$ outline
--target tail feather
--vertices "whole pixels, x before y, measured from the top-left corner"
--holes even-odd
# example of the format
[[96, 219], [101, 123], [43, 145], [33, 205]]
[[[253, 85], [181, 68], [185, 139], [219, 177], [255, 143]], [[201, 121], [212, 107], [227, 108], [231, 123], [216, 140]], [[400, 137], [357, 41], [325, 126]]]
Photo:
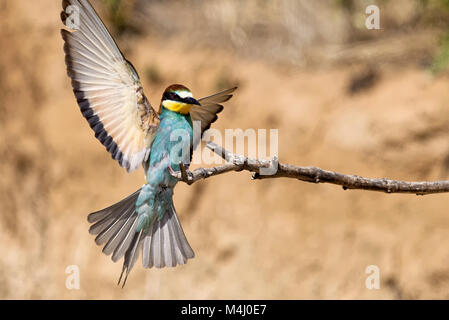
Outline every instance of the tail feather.
[[119, 202], [111, 206], [101, 210], [92, 213], [88, 215], [88, 222], [90, 223], [94, 223], [105, 219], [109, 220], [114, 218], [121, 214], [122, 212], [120, 208], [124, 207], [128, 207], [130, 203], [136, 204], [135, 203], [141, 190], [142, 189], [140, 189], [135, 192]]
[[136, 232], [138, 219], [138, 215], [136, 211], [136, 203], [140, 190], [134, 193], [120, 202], [109, 207], [91, 214], [88, 217], [88, 221], [93, 224], [88, 231], [96, 236], [95, 241], [98, 245], [104, 245], [103, 252], [108, 255], [112, 254], [112, 259], [115, 263], [124, 256], [124, 261], [121, 276], [120, 274], [119, 285], [125, 274], [123, 285], [124, 286], [129, 274], [142, 251], [142, 263], [145, 268], [149, 268], [154, 267], [158, 268], [169, 267], [185, 264], [187, 260], [194, 257], [194, 253], [189, 244], [186, 238], [172, 203], [167, 206], [167, 210], [160, 220], [156, 218], [150, 228], [150, 232], [143, 230]]
[[173, 206], [171, 206], [170, 210], [163, 215], [162, 219], [155, 221], [152, 228], [152, 232], [145, 236], [143, 247], [143, 266], [146, 268], [157, 267], [155, 268], [172, 267], [184, 264], [190, 259], [194, 257], [194, 253], [189, 244], [186, 238]]
[[[131, 207], [124, 211], [122, 215], [118, 217], [115, 221], [113, 220], [108, 220], [109, 224], [102, 225], [102, 230], [95, 239], [96, 244], [99, 245], [107, 244], [105, 248], [109, 246], [111, 241], [114, 240], [121, 241], [120, 235], [122, 235], [121, 231], [126, 227], [128, 221], [132, 218], [133, 214], [133, 209]], [[105, 254], [109, 254], [113, 251], [107, 253]]]
[[118, 286], [120, 284], [122, 277], [125, 271], [126, 271], [126, 275], [122, 285], [122, 289], [125, 285], [130, 272], [138, 258], [140, 249], [141, 251], [142, 242], [142, 240], [141, 242], [143, 230], [141, 230], [137, 235], [133, 237], [133, 241], [131, 245], [127, 251], [125, 255], [124, 262], [122, 269], [122, 271], [118, 282]]
[[150, 253], [153, 234], [151, 233], [149, 233], [149, 234], [145, 236], [143, 240], [142, 255], [142, 263], [144, 268], [152, 268], [153, 266], [153, 261], [154, 260], [150, 259]]
[[115, 249], [112, 256], [112, 262], [116, 262], [122, 258], [129, 249], [132, 242], [136, 235], [137, 219], [137, 214], [135, 214], [133, 223], [131, 225], [128, 231], [121, 242], [120, 243]]
[[173, 218], [174, 220], [171, 226], [171, 227], [175, 236], [178, 245], [177, 247], [179, 252], [177, 253], [181, 254], [184, 259], [184, 263], [190, 258], [194, 258], [194, 253], [187, 240], [184, 233], [180, 223], [174, 207], [172, 203]]
[[[136, 220], [136, 215], [134, 212], [134, 208], [128, 208], [124, 214], [126, 219], [116, 219], [117, 227], [112, 227], [108, 229], [105, 229], [106, 233], [108, 237], [107, 242], [102, 251], [107, 255], [109, 255], [114, 252], [115, 252], [118, 247], [123, 243], [125, 239], [127, 234], [131, 233], [131, 228], [133, 224]], [[106, 242], [102, 241], [101, 242], [96, 239], [96, 243], [100, 245], [104, 244]], [[102, 234], [99, 234], [98, 238]]]
[[[187, 261], [187, 257], [193, 257], [194, 255], [193, 251], [189, 252], [185, 252], [184, 248], [183, 247], [183, 243], [180, 239], [177, 231], [180, 229], [178, 229], [173, 227], [173, 224], [168, 224], [169, 229], [170, 233], [170, 240], [175, 242], [178, 244], [175, 246], [173, 246], [174, 250], [172, 251], [172, 255], [174, 256], [176, 260], [174, 261], [180, 261], [179, 263], [184, 265]], [[192, 249], [189, 246], [190, 250]]]

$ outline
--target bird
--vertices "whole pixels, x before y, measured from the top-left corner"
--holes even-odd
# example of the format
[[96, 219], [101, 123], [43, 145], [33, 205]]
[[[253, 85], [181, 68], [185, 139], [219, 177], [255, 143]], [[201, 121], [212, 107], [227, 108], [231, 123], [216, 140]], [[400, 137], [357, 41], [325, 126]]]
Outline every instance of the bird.
[[[113, 263], [123, 259], [123, 265], [118, 284], [124, 286], [133, 267], [141, 254], [143, 268], [156, 268], [173, 267], [184, 264], [195, 255], [185, 235], [173, 203], [173, 191], [178, 181], [174, 174], [189, 166], [192, 151], [198, 144], [203, 134], [217, 119], [223, 108], [222, 104], [230, 99], [237, 86], [200, 99], [195, 99], [191, 91], [184, 85], [176, 84], [168, 86], [163, 93], [158, 112], [153, 108], [146, 96], [136, 69], [125, 57], [99, 16], [88, 0], [63, 0], [61, 18], [66, 28], [61, 29], [64, 46], [66, 67], [80, 111], [95, 133], [95, 137], [102, 143], [113, 159], [129, 172], [143, 167], [146, 178], [142, 187], [124, 199], [104, 209], [88, 214], [89, 233], [95, 236], [96, 245], [103, 246], [102, 252], [111, 256]], [[196, 121], [200, 130], [199, 137], [195, 136], [193, 128]]]

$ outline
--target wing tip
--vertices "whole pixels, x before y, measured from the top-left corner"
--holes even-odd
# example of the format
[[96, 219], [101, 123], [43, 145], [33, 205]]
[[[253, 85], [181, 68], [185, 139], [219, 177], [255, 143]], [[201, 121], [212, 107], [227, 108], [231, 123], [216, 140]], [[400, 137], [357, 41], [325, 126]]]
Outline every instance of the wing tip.
[[[83, 90], [83, 83], [79, 81], [78, 74], [79, 70], [77, 69], [78, 63], [76, 57], [73, 57], [74, 51], [76, 51], [76, 41], [78, 41], [74, 32], [66, 24], [70, 16], [66, 9], [71, 5], [80, 6], [80, 9], [87, 14], [89, 19], [96, 23], [101, 25], [101, 29], [104, 27], [103, 33], [109, 35], [107, 29], [102, 23], [98, 15], [88, 1], [68, 0], [62, 0], [62, 9], [60, 16], [62, 22], [66, 28], [60, 28], [61, 37], [64, 41], [64, 47], [66, 68], [67, 74], [71, 79], [71, 84], [80, 109], [84, 117], [89, 123], [90, 127], [94, 130], [95, 135], [106, 148], [113, 159], [118, 161], [120, 166], [126, 169], [128, 173], [133, 171], [139, 168], [141, 164], [134, 160], [131, 164], [127, 157], [130, 156], [130, 152], [125, 150], [126, 154], [123, 154], [113, 137], [111, 137], [93, 108], [91, 99], [89, 99], [89, 94]], [[110, 41], [115, 48], [112, 37]], [[127, 148], [121, 144], [122, 149]], [[118, 46], [116, 49], [119, 51]]]

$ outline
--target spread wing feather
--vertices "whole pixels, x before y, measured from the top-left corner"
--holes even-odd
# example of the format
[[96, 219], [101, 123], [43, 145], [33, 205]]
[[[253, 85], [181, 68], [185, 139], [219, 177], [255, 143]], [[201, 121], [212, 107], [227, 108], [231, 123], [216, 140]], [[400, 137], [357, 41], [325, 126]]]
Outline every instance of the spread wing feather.
[[210, 128], [211, 124], [215, 122], [218, 118], [217, 114], [223, 110], [223, 106], [220, 104], [227, 101], [233, 97], [232, 93], [238, 88], [235, 87], [198, 100], [202, 106], [192, 106], [190, 110], [190, 114], [193, 121], [201, 121], [201, 135]]
[[144, 94], [140, 79], [134, 67], [125, 58], [93, 8], [87, 0], [63, 0], [63, 11], [60, 16], [65, 25], [70, 16], [66, 13], [79, 14], [79, 19], [74, 19], [80, 24], [74, 31], [61, 30], [62, 36], [65, 42], [64, 48], [66, 55], [67, 72], [72, 81], [72, 86], [78, 103], [82, 113], [95, 133], [96, 138], [105, 146], [107, 150], [120, 165], [130, 171], [137, 169], [148, 158], [151, 145], [157, 128], [159, 124], [159, 116], [152, 107]]

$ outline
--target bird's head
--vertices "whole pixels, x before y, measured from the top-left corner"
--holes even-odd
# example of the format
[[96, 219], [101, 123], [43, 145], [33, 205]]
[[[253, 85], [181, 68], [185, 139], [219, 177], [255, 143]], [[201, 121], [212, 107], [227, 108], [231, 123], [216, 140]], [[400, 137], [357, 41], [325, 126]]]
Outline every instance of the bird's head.
[[201, 105], [197, 100], [193, 98], [193, 95], [191, 91], [183, 85], [176, 84], [168, 87], [164, 92], [161, 103], [161, 107], [163, 107], [174, 112], [185, 114], [189, 114], [191, 106], [196, 105]]

